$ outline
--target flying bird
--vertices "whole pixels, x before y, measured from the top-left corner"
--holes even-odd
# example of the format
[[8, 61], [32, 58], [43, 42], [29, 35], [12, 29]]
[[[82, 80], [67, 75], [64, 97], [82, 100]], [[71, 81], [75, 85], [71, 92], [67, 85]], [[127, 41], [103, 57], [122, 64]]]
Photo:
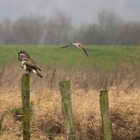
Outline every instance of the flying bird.
[[43, 76], [36, 70], [40, 70], [41, 72], [41, 69], [36, 66], [34, 61], [31, 59], [30, 58], [29, 54], [28, 53], [24, 51], [20, 51], [18, 54], [18, 58], [20, 62], [21, 60], [21, 67], [26, 71], [26, 75], [28, 73], [33, 73], [37, 75], [41, 78], [43, 78]]
[[80, 42], [76, 43], [70, 43], [70, 45], [67, 45], [60, 48], [64, 48], [68, 47], [73, 46], [77, 48], [81, 47], [87, 56], [89, 57], [89, 54], [88, 56], [87, 52], [83, 46]]

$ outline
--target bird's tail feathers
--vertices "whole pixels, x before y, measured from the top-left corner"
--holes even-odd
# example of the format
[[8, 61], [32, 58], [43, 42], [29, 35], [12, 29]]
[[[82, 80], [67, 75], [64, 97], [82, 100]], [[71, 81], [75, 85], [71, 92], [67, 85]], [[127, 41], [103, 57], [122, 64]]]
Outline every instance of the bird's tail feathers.
[[32, 72], [33, 73], [37, 75], [41, 78], [43, 78], [43, 77], [37, 70], [33, 69]]
[[43, 77], [38, 71], [37, 74], [40, 78], [44, 78]]
[[37, 67], [37, 69], [41, 71], [42, 70]]

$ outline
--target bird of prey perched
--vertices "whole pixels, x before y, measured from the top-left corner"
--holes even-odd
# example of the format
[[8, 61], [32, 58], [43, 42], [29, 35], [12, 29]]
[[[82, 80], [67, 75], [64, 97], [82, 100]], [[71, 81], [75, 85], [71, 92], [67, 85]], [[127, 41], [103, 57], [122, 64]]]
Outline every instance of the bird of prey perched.
[[60, 48], [64, 48], [68, 47], [73, 46], [77, 48], [81, 47], [87, 56], [89, 57], [89, 54], [88, 56], [87, 52], [83, 46], [80, 42], [76, 43], [70, 43], [70, 45], [66, 45], [66, 46]]
[[21, 60], [21, 66], [26, 72], [27, 73], [33, 73], [37, 75], [41, 78], [43, 78], [43, 76], [36, 70], [40, 70], [40, 71], [42, 70], [38, 68], [35, 64], [33, 60], [31, 59], [30, 58], [29, 54], [26, 52], [21, 50], [18, 54], [18, 58], [20, 62]]

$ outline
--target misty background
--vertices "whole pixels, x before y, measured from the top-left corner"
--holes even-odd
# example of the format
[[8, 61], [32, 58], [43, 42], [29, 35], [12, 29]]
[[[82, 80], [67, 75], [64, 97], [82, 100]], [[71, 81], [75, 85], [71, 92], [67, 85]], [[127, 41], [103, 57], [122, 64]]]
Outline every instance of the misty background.
[[140, 41], [140, 19], [139, 15], [140, 11], [139, 4], [140, 6], [140, 0], [105, 0], [107, 1], [101, 0], [46, 0], [25, 0], [27, 1], [19, 0], [0, 0], [0, 14], [1, 12], [0, 21], [0, 44], [35, 44], [58, 45], [67, 44], [70, 42], [81, 42], [82, 44], [93, 45], [137, 45]]

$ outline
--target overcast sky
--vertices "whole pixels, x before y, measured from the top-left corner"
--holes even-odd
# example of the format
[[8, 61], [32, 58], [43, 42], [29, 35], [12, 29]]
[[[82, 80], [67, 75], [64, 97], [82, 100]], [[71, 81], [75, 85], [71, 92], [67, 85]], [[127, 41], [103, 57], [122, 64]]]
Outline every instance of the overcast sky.
[[109, 12], [112, 12], [122, 18], [123, 20], [128, 21], [139, 21], [140, 23], [140, 0], [0, 0], [0, 21], [4, 20], [5, 19], [15, 20], [21, 17], [26, 16], [31, 16], [38, 17], [36, 16], [54, 17], [59, 12], [61, 12], [65, 14], [69, 17], [71, 17], [73, 25], [74, 24], [81, 24], [87, 23], [89, 24], [97, 22], [97, 18], [99, 11], [100, 13], [103, 9]]

